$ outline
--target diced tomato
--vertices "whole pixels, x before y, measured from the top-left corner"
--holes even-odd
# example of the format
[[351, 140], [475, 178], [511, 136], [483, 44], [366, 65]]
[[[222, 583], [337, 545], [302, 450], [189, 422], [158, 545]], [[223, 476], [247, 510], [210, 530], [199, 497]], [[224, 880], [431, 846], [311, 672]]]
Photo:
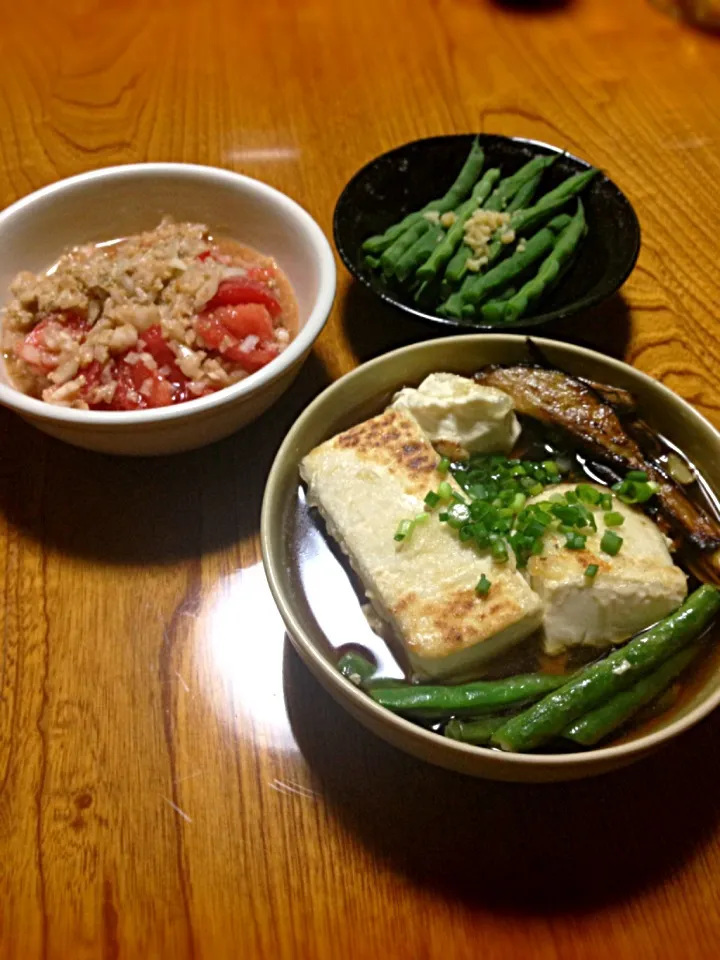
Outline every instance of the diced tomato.
[[159, 366], [175, 364], [177, 359], [175, 354], [163, 336], [160, 325], [153, 325], [146, 330], [141, 336], [138, 341], [138, 351], [145, 351], [150, 354]]
[[112, 409], [119, 410], [132, 410], [143, 409], [147, 407], [147, 403], [136, 384], [136, 376], [132, 365], [120, 360], [116, 365], [115, 378], [117, 384], [112, 403]]
[[213, 310], [218, 307], [248, 304], [263, 304], [273, 317], [279, 315], [281, 311], [281, 304], [264, 283], [249, 276], [239, 276], [229, 278], [220, 282], [216, 294], [208, 303], [204, 309]]
[[196, 256], [196, 260], [203, 262], [212, 257], [212, 250], [208, 250]]
[[88, 327], [85, 316], [78, 311], [71, 310], [61, 313], [51, 313], [45, 316], [15, 348], [16, 354], [27, 363], [45, 374], [57, 367], [58, 355], [47, 347], [47, 335], [50, 331], [61, 330], [71, 334], [79, 342]]
[[273, 326], [269, 312], [264, 306], [256, 303], [248, 303], [240, 305], [218, 307], [213, 312], [216, 319], [235, 337], [242, 339], [253, 334], [262, 339], [271, 339], [273, 335]]
[[[211, 311], [204, 312], [197, 317], [195, 325], [197, 332], [208, 346], [219, 351], [224, 357], [236, 363], [249, 372], [254, 372], [264, 366], [278, 355], [278, 349], [272, 340], [273, 329], [270, 315], [266, 308], [259, 304], [248, 303], [234, 306], [221, 306]], [[255, 346], [249, 349], [242, 349], [243, 341], [250, 336], [258, 337], [258, 341]]]
[[250, 373], [259, 370], [276, 357], [278, 356], [278, 348], [273, 344], [269, 344], [260, 342], [257, 346], [248, 351], [243, 351], [239, 345], [231, 347], [225, 352], [225, 356], [229, 359], [241, 365], [243, 369]]

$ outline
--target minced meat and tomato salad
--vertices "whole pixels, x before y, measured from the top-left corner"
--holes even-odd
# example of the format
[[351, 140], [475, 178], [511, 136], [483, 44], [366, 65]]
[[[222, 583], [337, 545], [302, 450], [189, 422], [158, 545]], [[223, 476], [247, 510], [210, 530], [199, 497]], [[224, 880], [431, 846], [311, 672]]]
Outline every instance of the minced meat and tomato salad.
[[164, 220], [155, 229], [115, 241], [79, 246], [66, 253], [43, 275], [21, 272], [11, 284], [12, 300], [2, 311], [3, 345], [7, 367], [17, 388], [53, 404], [92, 410], [123, 411], [166, 406], [201, 397], [230, 385], [265, 366], [286, 347], [297, 325], [297, 307], [290, 283], [272, 259], [231, 240], [212, 238], [206, 225]]

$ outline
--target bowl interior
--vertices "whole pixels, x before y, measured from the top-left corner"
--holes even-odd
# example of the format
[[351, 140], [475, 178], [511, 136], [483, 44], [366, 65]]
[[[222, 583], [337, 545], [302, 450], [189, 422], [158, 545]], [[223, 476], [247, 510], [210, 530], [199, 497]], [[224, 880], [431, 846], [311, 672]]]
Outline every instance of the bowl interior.
[[[312, 222], [290, 199], [254, 180], [211, 168], [166, 164], [150, 164], [106, 169], [82, 178], [73, 178], [34, 194], [0, 215], [0, 303], [8, 301], [10, 282], [21, 269], [40, 273], [73, 245], [117, 238], [155, 227], [163, 216], [172, 216], [175, 220], [207, 223], [213, 233], [230, 237], [275, 257], [293, 285], [299, 308], [299, 329], [305, 325], [319, 295], [322, 271]], [[0, 379], [7, 383], [7, 373], [1, 368]]]
[[[337, 673], [334, 667], [334, 648], [353, 642], [372, 648], [382, 663], [383, 645], [370, 631], [361, 612], [353, 581], [333, 546], [325, 539], [317, 522], [307, 511], [299, 482], [298, 462], [309, 450], [332, 435], [380, 411], [391, 394], [402, 385], [419, 381], [428, 374], [438, 370], [469, 374], [486, 363], [512, 363], [529, 359], [524, 338], [506, 335], [456, 337], [412, 346], [377, 359], [343, 378], [324, 392], [297, 421], [279, 452], [269, 479], [263, 509], [263, 550], [270, 583], [287, 624], [304, 659], [334, 696], [377, 732], [399, 745], [436, 763], [468, 772], [510, 779], [559, 779], [581, 776], [626, 763], [695, 720], [693, 714], [720, 702], [720, 658], [714, 658], [712, 667], [682, 701], [678, 708], [657, 722], [651, 733], [618, 745], [576, 754], [511, 755], [457, 744], [422, 729], [378, 707]], [[710, 424], [666, 388], [622, 363], [577, 347], [536, 340], [552, 363], [572, 373], [621, 386], [635, 392], [647, 421], [680, 447], [698, 465], [713, 490], [720, 491], [720, 437]]]
[[[474, 134], [436, 137], [414, 141], [380, 156], [363, 167], [346, 186], [337, 203], [334, 216], [334, 235], [336, 246], [348, 270], [363, 284], [384, 300], [420, 318], [453, 330], [466, 330], [469, 323], [442, 317], [417, 305], [408, 293], [386, 281], [366, 265], [361, 248], [362, 242], [445, 192], [467, 156]], [[625, 195], [605, 175], [597, 175], [582, 195], [589, 231], [576, 258], [557, 286], [542, 299], [535, 314], [523, 318], [514, 327], [530, 327], [566, 316], [593, 305], [612, 295], [623, 283], [633, 268], [639, 251], [640, 231], [636, 215]], [[504, 175], [512, 173], [538, 153], [558, 155], [558, 160], [544, 175], [541, 189], [546, 192], [571, 175], [589, 168], [590, 164], [547, 144], [480, 133], [479, 140], [486, 153], [485, 168], [500, 166]], [[486, 324], [473, 324], [474, 329], [498, 330]]]

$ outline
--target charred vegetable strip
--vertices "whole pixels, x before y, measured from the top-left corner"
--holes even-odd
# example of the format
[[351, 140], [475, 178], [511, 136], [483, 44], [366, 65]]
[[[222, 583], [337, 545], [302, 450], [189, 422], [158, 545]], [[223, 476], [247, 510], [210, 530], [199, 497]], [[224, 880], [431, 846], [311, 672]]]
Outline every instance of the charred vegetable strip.
[[574, 721], [563, 733], [563, 737], [585, 746], [592, 746], [623, 725], [643, 707], [660, 695], [686, 668], [700, 651], [700, 645], [694, 645], [681, 651], [673, 656], [652, 673], [642, 678], [629, 689], [619, 692], [607, 702]]
[[468, 720], [453, 719], [448, 722], [444, 729], [444, 735], [448, 738], [465, 743], [477, 745], [485, 745], [489, 743], [494, 732], [507, 721], [507, 717], [488, 716], [480, 719]]
[[[658, 468], [646, 461], [640, 447], [626, 432], [612, 406], [591, 386], [560, 371], [534, 366], [518, 365], [509, 367], [488, 367], [474, 375], [478, 383], [499, 388], [512, 397], [517, 412], [565, 430], [586, 450], [598, 457], [624, 469], [641, 469], [647, 472], [648, 477], [659, 485], [656, 495], [663, 511], [675, 527], [686, 534], [689, 540], [702, 550], [715, 551], [720, 547], [720, 524], [694, 504], [680, 488]], [[720, 572], [720, 556], [713, 554], [711, 561], [716, 577]]]
[[423, 218], [424, 213], [434, 211], [439, 213], [451, 211], [469, 194], [475, 182], [480, 175], [484, 162], [484, 153], [476, 138], [473, 142], [469, 155], [455, 181], [443, 197], [428, 203], [420, 210], [406, 216], [403, 220], [387, 229], [383, 234], [368, 238], [363, 244], [362, 248], [366, 253], [375, 254], [384, 252], [409, 228]]
[[720, 590], [705, 584], [695, 591], [676, 611], [642, 634], [610, 654], [603, 660], [586, 668], [565, 684], [510, 720], [497, 730], [492, 739], [493, 744], [506, 751], [521, 752], [541, 746], [562, 733], [573, 721], [599, 706], [655, 669], [698, 637], [720, 609]]
[[370, 696], [378, 703], [394, 712], [414, 718], [443, 720], [457, 715], [469, 716], [501, 710], [536, 700], [567, 682], [567, 678], [543, 674], [527, 674], [494, 681], [480, 681], [463, 685], [449, 686], [434, 686], [412, 685], [400, 688], [370, 690]]

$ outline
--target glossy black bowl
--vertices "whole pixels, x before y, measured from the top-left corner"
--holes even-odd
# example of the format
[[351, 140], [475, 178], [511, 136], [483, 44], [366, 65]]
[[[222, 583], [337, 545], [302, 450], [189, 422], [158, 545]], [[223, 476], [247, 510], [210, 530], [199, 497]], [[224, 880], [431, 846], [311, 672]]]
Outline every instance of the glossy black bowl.
[[[635, 266], [641, 244], [638, 219], [628, 199], [612, 181], [600, 173], [582, 193], [589, 230], [571, 266], [552, 290], [538, 302], [534, 312], [514, 323], [498, 325], [446, 318], [417, 306], [411, 295], [366, 266], [361, 244], [445, 192], [455, 178], [470, 149], [474, 134], [435, 137], [414, 141], [377, 157], [355, 174], [340, 195], [334, 211], [333, 229], [336, 247], [346, 267], [354, 277], [383, 300], [420, 319], [449, 329], [498, 331], [531, 327], [578, 313], [610, 297], [621, 287]], [[549, 191], [570, 175], [587, 169], [592, 165], [551, 145], [536, 141], [480, 133], [479, 140], [485, 151], [485, 169], [498, 165], [506, 177], [537, 154], [558, 154], [558, 160], [544, 173], [540, 192]]]

